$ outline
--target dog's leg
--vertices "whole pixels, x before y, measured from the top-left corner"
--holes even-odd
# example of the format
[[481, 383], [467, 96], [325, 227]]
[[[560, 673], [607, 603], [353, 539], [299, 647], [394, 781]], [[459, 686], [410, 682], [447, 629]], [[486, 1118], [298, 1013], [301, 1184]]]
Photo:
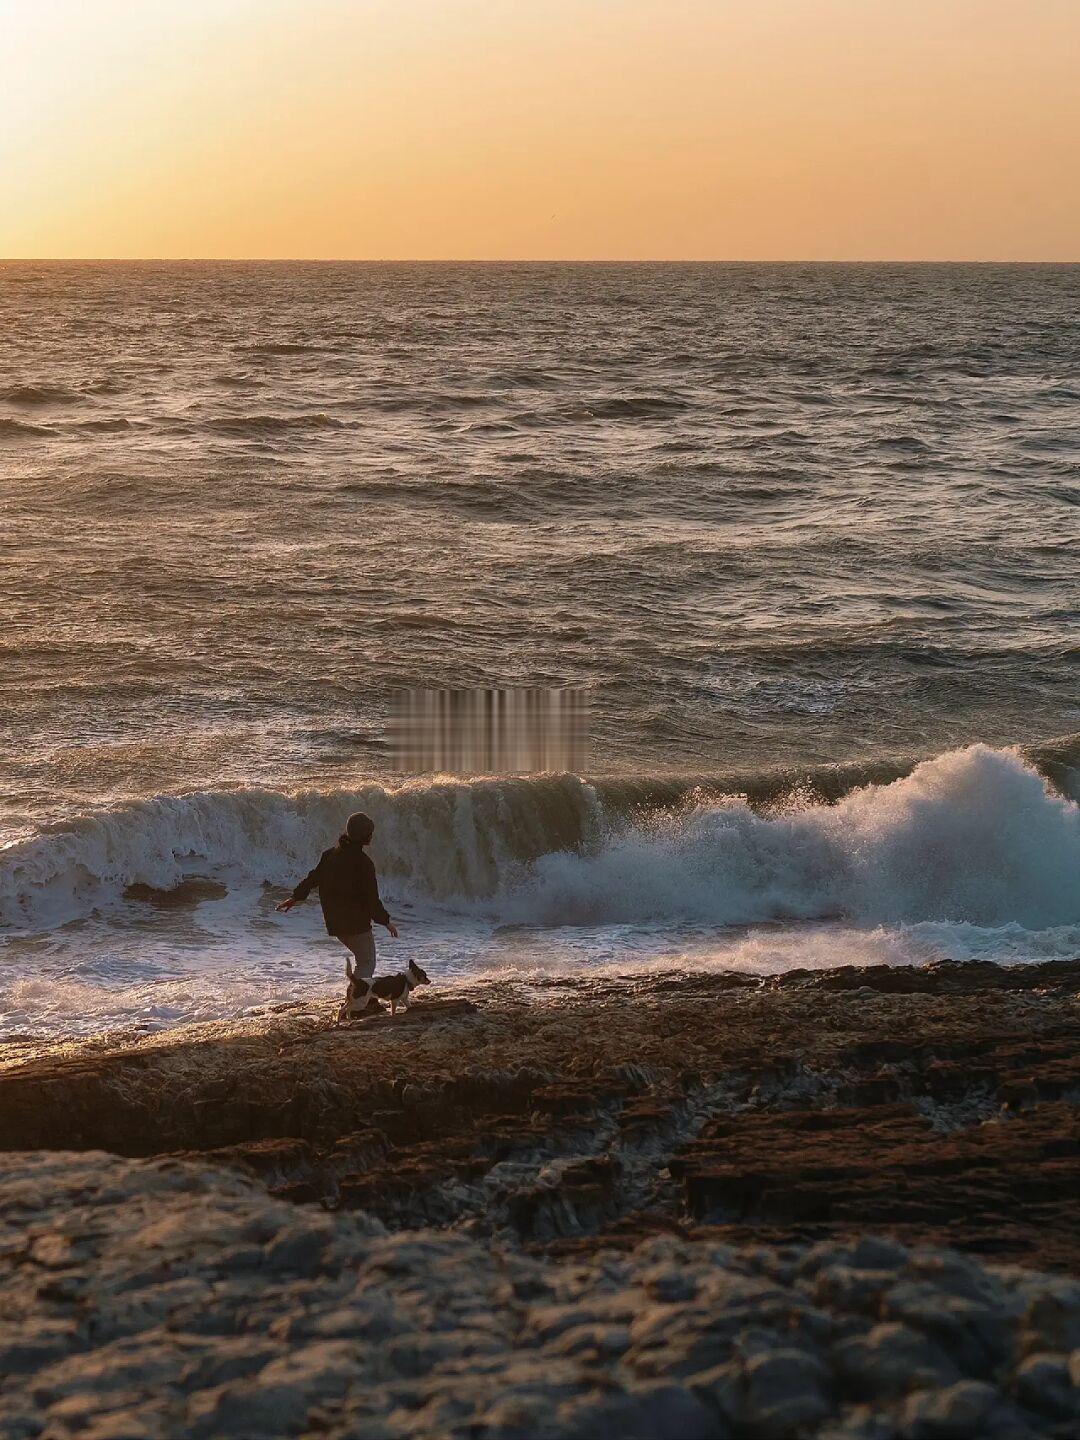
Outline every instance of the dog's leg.
[[397, 1001], [392, 995], [390, 998], [390, 1011], [392, 1018], [396, 1013]]

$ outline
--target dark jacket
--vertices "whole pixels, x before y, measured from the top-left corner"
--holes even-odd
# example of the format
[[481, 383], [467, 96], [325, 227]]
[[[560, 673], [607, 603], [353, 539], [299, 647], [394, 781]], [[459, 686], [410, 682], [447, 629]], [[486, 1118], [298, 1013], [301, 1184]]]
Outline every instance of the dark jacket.
[[316, 866], [295, 888], [292, 897], [297, 902], [304, 901], [313, 889], [318, 890], [327, 932], [339, 938], [370, 930], [372, 919], [386, 926], [390, 918], [380, 899], [374, 864], [361, 845], [343, 835], [335, 846], [323, 852]]

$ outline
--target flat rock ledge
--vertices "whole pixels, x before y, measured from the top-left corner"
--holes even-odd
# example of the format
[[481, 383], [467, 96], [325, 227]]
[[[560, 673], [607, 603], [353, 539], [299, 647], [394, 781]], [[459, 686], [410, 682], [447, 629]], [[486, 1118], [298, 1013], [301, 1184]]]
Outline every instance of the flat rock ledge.
[[764, 981], [741, 975], [650, 975], [487, 985], [425, 998], [405, 1021], [334, 1026], [331, 1008], [289, 1004], [243, 1020], [38, 1048], [15, 1041], [0, 1052], [0, 1437], [4, 1440], [316, 1437], [550, 1440], [1017, 1440], [1080, 1435], [1080, 961], [1009, 967], [969, 964], [799, 972]]
[[656, 975], [526, 986], [495, 984], [423, 1000], [404, 1018], [336, 1027], [330, 1007], [290, 1006], [232, 1024], [209, 1024], [169, 1033], [59, 1045], [34, 1059], [0, 1051], [0, 1150], [103, 1150], [135, 1158], [168, 1155], [215, 1164], [256, 1178], [277, 1198], [365, 1212], [392, 1228], [447, 1227], [565, 1255], [662, 1233], [742, 1244], [849, 1240], [868, 1231], [1044, 1270], [1080, 1275], [1080, 961], [1009, 967], [973, 964], [799, 972], [763, 982], [743, 975]]
[[362, 1437], [366, 1440], [636, 1440], [819, 1437], [823, 1440], [1022, 1440], [1026, 1437], [1075, 1437], [1080, 1421], [1080, 1283], [881, 1238], [812, 1245], [738, 1247], [659, 1235], [622, 1250], [599, 1249], [566, 1262], [458, 1233], [414, 1230], [392, 1233], [370, 1217], [286, 1203], [240, 1175], [194, 1163], [106, 1155], [10, 1154], [0, 1186], [0, 1435], [14, 1440], [159, 1440], [163, 1437]]

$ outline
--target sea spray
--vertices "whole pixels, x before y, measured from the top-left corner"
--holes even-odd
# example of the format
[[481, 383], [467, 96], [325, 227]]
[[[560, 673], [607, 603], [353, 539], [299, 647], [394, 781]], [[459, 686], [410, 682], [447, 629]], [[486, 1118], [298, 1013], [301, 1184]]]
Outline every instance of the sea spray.
[[553, 853], [542, 857], [500, 892], [495, 908], [502, 917], [521, 922], [586, 925], [691, 921], [720, 926], [763, 922], [841, 918], [865, 925], [937, 921], [997, 927], [1013, 922], [1031, 930], [1080, 923], [1080, 810], [1074, 802], [1049, 790], [1043, 778], [1015, 753], [974, 746], [923, 763], [904, 779], [855, 791], [834, 806], [809, 806], [764, 816], [740, 801], [703, 802], [677, 814], [658, 815], [652, 824], [622, 829], [592, 854]]
[[287, 793], [268, 790], [238, 790], [155, 797], [82, 816], [0, 850], [0, 922], [25, 929], [62, 923], [82, 916], [136, 882], [166, 890], [191, 874], [223, 875], [239, 883], [292, 884], [336, 838], [349, 811], [361, 809], [371, 814], [378, 825], [375, 853], [381, 871], [433, 899], [468, 899], [493, 893], [508, 868], [553, 850], [598, 843], [608, 823], [594, 787], [574, 776], [513, 779], [418, 781], [388, 787], [374, 783], [348, 791]]
[[80, 818], [0, 850], [0, 920], [27, 932], [70, 921], [118, 899], [132, 883], [169, 889], [191, 874], [219, 876], [232, 886], [291, 885], [335, 837], [347, 812], [363, 808], [376, 819], [375, 857], [384, 878], [412, 900], [503, 922], [557, 925], [696, 922], [716, 926], [843, 917], [860, 924], [942, 921], [1036, 929], [1080, 921], [1080, 810], [1072, 799], [1055, 792], [1019, 752], [974, 746], [925, 761], [901, 779], [855, 788], [832, 805], [813, 803], [801, 789], [754, 807], [745, 798], [683, 781], [586, 781], [574, 776], [422, 781], [329, 793], [241, 790], [155, 797]]

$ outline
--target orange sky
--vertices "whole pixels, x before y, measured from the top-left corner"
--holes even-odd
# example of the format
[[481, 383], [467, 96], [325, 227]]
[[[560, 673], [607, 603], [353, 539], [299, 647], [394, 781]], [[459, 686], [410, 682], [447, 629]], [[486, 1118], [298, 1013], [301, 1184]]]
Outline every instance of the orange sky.
[[0, 254], [12, 257], [991, 259], [1080, 259], [1080, 0], [82, 0], [0, 0]]

